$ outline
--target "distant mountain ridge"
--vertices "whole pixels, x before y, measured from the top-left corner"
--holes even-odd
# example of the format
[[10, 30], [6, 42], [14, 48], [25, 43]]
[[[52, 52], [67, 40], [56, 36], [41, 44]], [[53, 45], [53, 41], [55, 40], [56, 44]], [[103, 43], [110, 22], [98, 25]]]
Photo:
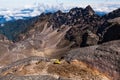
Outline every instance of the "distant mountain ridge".
[[[62, 6], [57, 5], [59, 6], [55, 6], [48, 8], [47, 9], [44, 5], [43, 7], [40, 5], [34, 5], [32, 6], [27, 8], [17, 9], [9, 9], [11, 10], [7, 9], [0, 9], [0, 24], [1, 24], [8, 21], [14, 21], [20, 19], [26, 19], [37, 16], [44, 12], [45, 13], [49, 13], [49, 12], [53, 13], [59, 10], [63, 11], [64, 12], [68, 11], [67, 12], [71, 9], [67, 8], [69, 9], [65, 8], [67, 9], [63, 8], [62, 7]], [[107, 12], [95, 11], [96, 13], [97, 14], [101, 16], [105, 15], [106, 13]]]
[[[8, 38], [9, 39], [14, 41], [19, 35], [21, 33], [25, 32], [25, 30], [26, 30], [31, 26], [35, 25], [37, 21], [42, 19], [43, 18], [48, 15], [49, 16], [51, 17], [49, 19], [48, 17], [48, 22], [50, 22], [50, 26], [52, 23], [53, 27], [54, 28], [55, 28], [59, 27], [64, 24], [67, 25], [78, 25], [78, 27], [83, 27], [84, 24], [84, 28], [82, 29], [87, 28], [97, 27], [95, 31], [96, 31], [98, 27], [102, 26], [106, 26], [107, 27], [108, 25], [106, 21], [104, 25], [104, 21], [107, 19], [106, 16], [109, 17], [109, 14], [113, 13], [112, 14], [112, 15], [116, 14], [120, 14], [115, 12], [119, 12], [119, 9], [118, 9], [115, 11], [109, 13], [105, 15], [104, 13], [99, 13], [98, 11], [96, 15], [96, 12], [90, 7], [92, 6], [88, 6], [85, 8], [72, 8], [72, 9], [68, 11], [70, 12], [64, 12], [63, 10], [63, 12], [59, 10], [59, 11], [52, 13], [51, 12], [51, 11], [46, 12], [48, 13], [44, 13], [38, 16], [34, 17], [24, 17], [22, 16], [24, 19], [19, 20], [19, 19], [14, 21], [14, 16], [13, 19], [12, 17], [13, 21], [9, 21], [4, 24], [1, 24], [0, 27], [0, 33], [1, 33], [7, 36]], [[29, 9], [30, 8], [26, 9], [22, 9], [21, 12], [24, 12], [20, 14], [27, 14], [32, 12], [34, 8], [33, 9]], [[4, 18], [4, 16], [1, 16], [2, 18], [1, 17], [2, 21], [1, 19], [2, 22], [7, 21]], [[67, 39], [68, 37], [73, 40], [75, 39], [72, 39], [72, 35], [68, 36], [68, 35], [66, 35]], [[20, 15], [19, 13], [16, 15]], [[104, 16], [100, 16], [102, 15], [104, 14]], [[99, 31], [101, 30], [97, 31], [100, 32], [101, 35], [101, 32]], [[115, 15], [114, 17], [116, 17]], [[91, 25], [92, 27], [90, 27]], [[101, 28], [98, 29], [101, 29], [102, 30]], [[69, 30], [68, 33], [69, 34]], [[97, 32], [93, 32], [95, 33]]]

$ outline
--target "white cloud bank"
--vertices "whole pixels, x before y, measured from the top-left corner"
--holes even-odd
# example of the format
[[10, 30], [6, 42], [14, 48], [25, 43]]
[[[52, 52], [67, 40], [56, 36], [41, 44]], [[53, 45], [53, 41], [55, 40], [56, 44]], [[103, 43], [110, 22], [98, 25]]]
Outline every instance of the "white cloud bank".
[[102, 12], [107, 12], [107, 13], [112, 11], [118, 8], [120, 8], [120, 3], [102, 3], [100, 4], [94, 4], [92, 5], [94, 10]]
[[[24, 7], [20, 9], [1, 9], [0, 12], [0, 19], [2, 15], [2, 17], [7, 21], [14, 19], [16, 20], [17, 19], [23, 19], [25, 17], [33, 17], [39, 15], [44, 12], [54, 12], [58, 10], [60, 10], [64, 12], [69, 10], [70, 9], [74, 7], [84, 7], [88, 5], [82, 5], [82, 6], [78, 4], [74, 5], [69, 5], [71, 6], [67, 5], [67, 7], [65, 4], [61, 3], [59, 4], [53, 5], [45, 4], [41, 4], [27, 5]], [[118, 8], [120, 8], [120, 3], [105, 3], [101, 4], [91, 4], [91, 5], [95, 11], [104, 12], [108, 13], [109, 12]]]

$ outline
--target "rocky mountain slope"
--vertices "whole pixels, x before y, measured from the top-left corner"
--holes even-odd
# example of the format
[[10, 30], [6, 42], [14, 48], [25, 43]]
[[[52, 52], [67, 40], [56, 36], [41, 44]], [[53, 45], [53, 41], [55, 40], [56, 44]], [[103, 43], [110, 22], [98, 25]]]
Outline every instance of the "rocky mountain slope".
[[[120, 41], [120, 27], [119, 14], [120, 10], [118, 9], [102, 17], [96, 14], [95, 13], [91, 6], [87, 6], [85, 9], [81, 8], [75, 8], [71, 9], [68, 13], [64, 13], [60, 11], [54, 12], [56, 13], [48, 13], [46, 14], [44, 13], [39, 16], [32, 18], [28, 20], [20, 20], [13, 22], [9, 22], [5, 24], [5, 27], [0, 26], [0, 46], [0, 80], [9, 80], [7, 79], [16, 80], [24, 80], [26, 79], [37, 80], [83, 80], [81, 79], [89, 80], [93, 79], [94, 80], [119, 80], [120, 76], [119, 64], [120, 62], [120, 45], [119, 47]], [[110, 18], [111, 14], [114, 15], [113, 18]]]
[[94, 69], [94, 68], [98, 70], [108, 76], [112, 78], [109, 80], [119, 80], [120, 78], [120, 64], [119, 66], [120, 62], [120, 42], [119, 40], [117, 41], [112, 41], [107, 43], [101, 44], [103, 45], [98, 45], [89, 47], [74, 49], [69, 52], [68, 55], [65, 56], [65, 59], [68, 61], [76, 59], [80, 61], [82, 61], [89, 65], [90, 66]]

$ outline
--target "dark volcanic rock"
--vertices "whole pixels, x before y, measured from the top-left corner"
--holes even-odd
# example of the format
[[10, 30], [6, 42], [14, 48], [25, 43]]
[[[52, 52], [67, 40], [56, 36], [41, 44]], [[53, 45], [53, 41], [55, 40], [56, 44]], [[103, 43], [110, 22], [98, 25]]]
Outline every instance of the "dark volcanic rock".
[[87, 15], [87, 14], [90, 15], [94, 15], [95, 13], [95, 12], [91, 7], [89, 4], [85, 9], [84, 12], [85, 10], [84, 14]]
[[120, 21], [118, 20], [120, 20], [119, 16], [118, 18], [110, 19], [104, 22], [104, 24], [100, 27], [98, 29], [97, 33], [99, 36], [99, 43], [102, 43], [114, 40], [119, 40], [120, 38]]
[[[89, 6], [84, 9], [80, 9], [82, 8], [79, 9], [76, 9], [70, 11], [71, 12], [72, 11], [72, 13], [75, 13], [76, 11], [76, 14], [72, 15], [70, 21], [69, 19], [67, 23], [72, 25], [73, 27], [68, 31], [66, 35], [66, 39], [71, 40], [69, 41], [74, 41], [75, 42], [75, 46], [78, 46], [87, 45], [82, 43], [83, 41], [83, 37], [86, 37], [83, 35], [87, 33], [88, 35], [90, 34], [86, 31], [89, 31], [94, 34], [96, 33], [97, 29], [102, 23], [100, 17], [95, 14], [94, 13]], [[93, 38], [94, 40], [96, 39], [94, 38]], [[98, 42], [97, 40], [96, 42]]]
[[120, 40], [120, 24], [112, 24], [112, 25], [106, 28], [104, 32], [102, 43], [105, 42], [115, 40]]
[[82, 38], [82, 42], [80, 46], [86, 47], [84, 46], [89, 46], [97, 44], [99, 40], [99, 36], [98, 36], [90, 31], [87, 31], [87, 32], [83, 34]]
[[51, 15], [50, 20], [49, 18], [50, 25], [53, 25], [53, 29], [58, 28], [62, 25], [65, 24], [66, 20], [66, 15], [65, 17], [66, 13], [62, 13], [60, 10], [52, 14]]
[[102, 43], [114, 40], [119, 40], [120, 38], [120, 14], [119, 16], [120, 12], [120, 8], [117, 9], [109, 13], [102, 17], [102, 19], [103, 17], [105, 21], [102, 26], [98, 28], [97, 34], [98, 34], [100, 38], [99, 43]]

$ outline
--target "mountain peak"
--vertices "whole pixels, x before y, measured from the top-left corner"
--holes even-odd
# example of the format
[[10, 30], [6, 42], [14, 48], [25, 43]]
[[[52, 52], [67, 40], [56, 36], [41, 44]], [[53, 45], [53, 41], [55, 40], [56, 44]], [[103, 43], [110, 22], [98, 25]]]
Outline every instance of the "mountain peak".
[[89, 4], [85, 9], [86, 12], [90, 15], [96, 14], [95, 13], [95, 12]]
[[93, 8], [89, 5], [85, 7], [87, 8], [85, 9], [91, 9]]

